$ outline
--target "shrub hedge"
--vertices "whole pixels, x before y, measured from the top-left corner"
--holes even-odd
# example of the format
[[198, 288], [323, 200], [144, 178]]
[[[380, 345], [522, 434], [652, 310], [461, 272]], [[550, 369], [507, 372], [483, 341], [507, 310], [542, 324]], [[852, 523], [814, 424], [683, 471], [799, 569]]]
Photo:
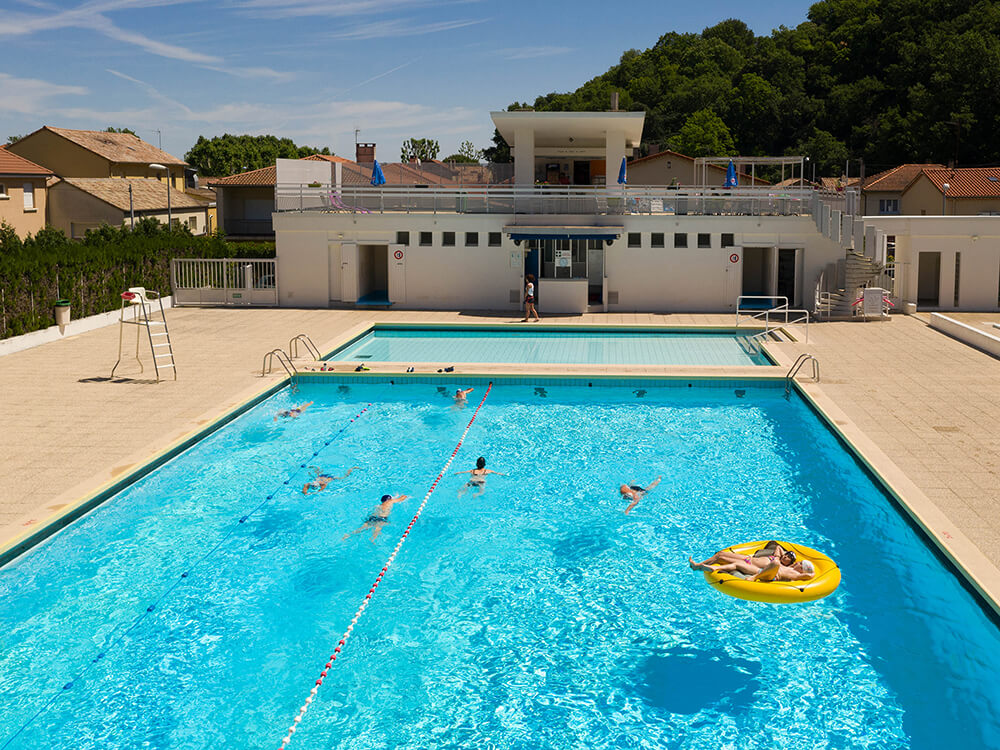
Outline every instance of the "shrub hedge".
[[186, 227], [167, 228], [154, 219], [145, 218], [137, 221], [134, 229], [105, 226], [88, 232], [81, 242], [69, 240], [62, 231], [48, 227], [21, 240], [10, 225], [0, 221], [0, 339], [54, 326], [53, 303], [58, 299], [70, 299], [74, 319], [119, 309], [121, 292], [132, 286], [141, 286], [158, 291], [165, 296], [170, 293], [170, 261], [174, 258], [274, 258], [274, 243], [235, 243], [226, 241], [223, 235], [193, 236]]

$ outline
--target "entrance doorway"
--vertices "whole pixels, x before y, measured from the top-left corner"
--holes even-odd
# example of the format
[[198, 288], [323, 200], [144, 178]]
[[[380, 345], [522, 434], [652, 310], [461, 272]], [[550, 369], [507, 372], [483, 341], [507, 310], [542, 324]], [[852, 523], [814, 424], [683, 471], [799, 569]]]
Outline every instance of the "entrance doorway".
[[787, 298], [791, 306], [795, 307], [798, 303], [796, 292], [797, 264], [796, 266], [797, 250], [793, 249], [778, 249], [777, 277], [776, 286], [776, 294]]
[[[532, 274], [535, 279], [535, 301], [538, 302], [539, 297], [540, 257], [540, 251], [535, 242], [528, 242], [528, 249], [525, 253], [524, 258], [524, 276], [526, 280], [528, 274]], [[523, 289], [522, 291], [522, 300], [523, 298]]]
[[603, 305], [604, 279], [604, 241], [599, 240], [587, 240], [587, 267], [588, 289], [588, 305]]
[[918, 258], [918, 277], [917, 300], [919, 306], [939, 307], [941, 252], [920, 252]]
[[742, 294], [763, 296], [771, 294], [770, 273], [770, 266], [769, 257], [773, 248], [765, 247], [745, 247], [743, 251], [743, 267]]
[[573, 166], [573, 185], [589, 185], [591, 180], [590, 171], [590, 161], [574, 161]]
[[357, 304], [366, 305], [389, 305], [388, 284], [388, 249], [386, 245], [359, 245], [358, 250], [358, 293]]

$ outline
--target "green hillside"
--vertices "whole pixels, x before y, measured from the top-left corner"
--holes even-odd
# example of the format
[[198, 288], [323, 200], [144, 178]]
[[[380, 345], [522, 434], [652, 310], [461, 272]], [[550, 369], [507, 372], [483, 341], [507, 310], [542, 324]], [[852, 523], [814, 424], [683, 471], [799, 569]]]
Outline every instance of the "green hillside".
[[794, 28], [781, 27], [767, 36], [756, 36], [741, 20], [726, 20], [697, 34], [665, 33], [651, 49], [625, 51], [618, 65], [570, 93], [553, 93], [536, 99], [535, 110], [607, 110], [611, 91], [620, 91], [620, 109], [647, 111], [644, 140], [694, 155], [744, 154], [753, 155], [805, 154], [813, 158], [822, 174], [840, 173], [847, 158], [864, 158], [868, 173], [904, 162], [951, 162], [957, 154], [959, 166], [1000, 164], [1000, 0], [823, 0], [812, 5], [807, 21]]

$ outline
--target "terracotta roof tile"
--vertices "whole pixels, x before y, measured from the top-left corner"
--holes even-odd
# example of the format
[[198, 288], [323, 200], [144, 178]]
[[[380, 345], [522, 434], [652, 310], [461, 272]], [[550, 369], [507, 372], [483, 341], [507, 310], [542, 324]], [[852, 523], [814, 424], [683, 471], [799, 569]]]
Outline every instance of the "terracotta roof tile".
[[944, 193], [943, 185], [948, 182], [947, 198], [1000, 198], [1000, 167], [987, 167], [989, 168], [929, 169], [924, 169], [923, 173], [928, 177], [938, 190]]
[[44, 126], [43, 130], [48, 130], [110, 161], [120, 163], [158, 163], [166, 165], [186, 165], [186, 163], [129, 133], [113, 133], [98, 131], [76, 130]]
[[354, 164], [354, 161], [346, 158], [334, 155], [315, 154], [303, 158], [303, 160], [317, 160], [338, 163], [336, 162], [347, 164]]
[[874, 175], [866, 179], [863, 185], [863, 191], [890, 192], [903, 192], [910, 184], [926, 168], [945, 168], [941, 164], [904, 164]]
[[223, 177], [213, 177], [205, 178], [205, 184], [211, 186], [276, 186], [276, 165], [258, 169]]
[[9, 175], [13, 176], [28, 175], [50, 176], [54, 174], [51, 170], [34, 163], [7, 150], [6, 148], [0, 147], [0, 175]]
[[[167, 210], [167, 183], [151, 179], [93, 178], [62, 178], [62, 182], [73, 186], [123, 211], [129, 211], [129, 186], [132, 186], [133, 205], [136, 211]], [[178, 190], [172, 190], [170, 196], [171, 207], [175, 209], [196, 208], [205, 208], [206, 201]]]

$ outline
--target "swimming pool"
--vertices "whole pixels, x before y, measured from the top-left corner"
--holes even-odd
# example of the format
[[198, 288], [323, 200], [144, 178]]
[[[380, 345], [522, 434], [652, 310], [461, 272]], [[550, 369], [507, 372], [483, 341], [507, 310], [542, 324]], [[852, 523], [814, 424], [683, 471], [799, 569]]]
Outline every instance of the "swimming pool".
[[327, 359], [381, 362], [459, 362], [648, 365], [769, 365], [771, 360], [747, 339], [754, 331], [728, 329], [582, 328], [577, 329], [509, 326], [387, 326], [377, 325], [337, 350]]
[[[1000, 634], [990, 618], [800, 399], [785, 400], [779, 384], [640, 380], [612, 387], [587, 387], [585, 381], [538, 380], [528, 385], [497, 383], [456, 456], [292, 741], [291, 748], [829, 747], [932, 748], [946, 740], [966, 747], [999, 748]], [[452, 451], [485, 389], [483, 382], [325, 379], [270, 398], [0, 570], [0, 748], [276, 747], [426, 490]], [[791, 539], [830, 553], [843, 569], [843, 584], [833, 596], [812, 604], [781, 606], [743, 602], [719, 595], [688, 569], [685, 560], [749, 538]], [[410, 494], [373, 544], [367, 532], [340, 540], [363, 523], [384, 492]], [[480, 454], [504, 477], [489, 477], [484, 495], [457, 497], [463, 476]], [[627, 517], [615, 488], [622, 481], [647, 482], [659, 473], [663, 482]], [[354, 464], [362, 467], [318, 494], [302, 495], [310, 464], [340, 476]], [[298, 419], [272, 420], [279, 409], [313, 400]], [[454, 407], [453, 390], [471, 384], [469, 408]]]

